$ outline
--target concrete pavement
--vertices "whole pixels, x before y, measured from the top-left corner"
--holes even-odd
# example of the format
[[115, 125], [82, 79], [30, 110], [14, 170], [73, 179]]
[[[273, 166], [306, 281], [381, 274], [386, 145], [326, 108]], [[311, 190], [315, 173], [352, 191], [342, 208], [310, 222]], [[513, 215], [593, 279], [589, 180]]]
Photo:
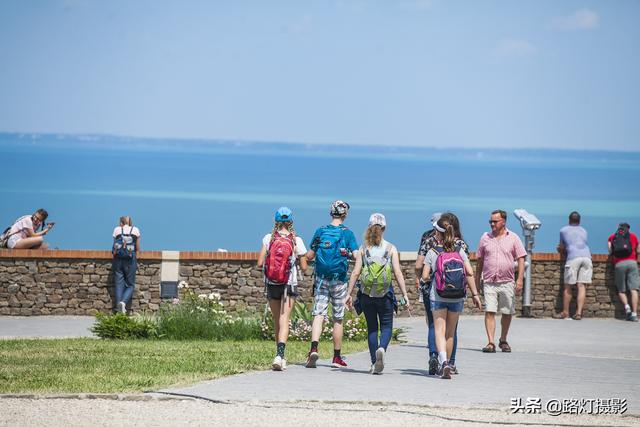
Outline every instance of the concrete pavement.
[[13, 316], [0, 316], [0, 339], [25, 338], [64, 338], [87, 337], [95, 337], [89, 330], [95, 322], [95, 317], [91, 316], [31, 316], [27, 317]]
[[[187, 387], [167, 389], [163, 392], [185, 394], [211, 399], [237, 402], [289, 402], [293, 401], [382, 402], [412, 405], [483, 407], [495, 407], [508, 411], [511, 398], [538, 397], [544, 403], [552, 399], [596, 399], [627, 398], [629, 413], [640, 415], [640, 324], [610, 319], [557, 320], [549, 319], [514, 319], [509, 341], [514, 353], [483, 354], [480, 350], [486, 343], [482, 316], [464, 316], [460, 319], [458, 361], [459, 374], [449, 381], [426, 376], [426, 326], [423, 318], [397, 319], [395, 325], [406, 328], [406, 343], [391, 346], [388, 351], [386, 367], [383, 376], [368, 375], [369, 363], [368, 352], [347, 356], [348, 369], [330, 369], [328, 360], [321, 361], [317, 369], [307, 369], [300, 365], [290, 365], [286, 372], [261, 371], [232, 376]], [[75, 316], [9, 317], [0, 315], [0, 338], [25, 337], [92, 337], [89, 329], [94, 321], [93, 317]], [[321, 346], [330, 346], [330, 342], [321, 342]]]
[[[423, 318], [401, 319], [396, 323], [407, 328], [407, 343], [391, 346], [387, 353], [387, 365], [382, 376], [374, 376], [367, 373], [370, 365], [368, 352], [348, 356], [348, 369], [331, 369], [328, 360], [320, 361], [317, 369], [308, 369], [300, 365], [292, 366], [285, 372], [262, 371], [228, 377], [183, 388], [168, 389], [163, 391], [228, 401], [281, 401], [388, 402], [423, 405], [510, 408], [511, 398], [540, 398], [544, 404], [551, 399], [596, 399], [627, 398], [630, 413], [640, 414], [640, 324], [606, 319], [561, 320], [545, 319], [514, 319], [509, 341], [513, 349], [512, 353], [484, 354], [480, 350], [486, 343], [483, 320], [481, 316], [465, 316], [460, 319], [457, 365], [461, 373], [449, 381], [426, 375], [426, 327]], [[322, 341], [321, 346], [332, 345]]]

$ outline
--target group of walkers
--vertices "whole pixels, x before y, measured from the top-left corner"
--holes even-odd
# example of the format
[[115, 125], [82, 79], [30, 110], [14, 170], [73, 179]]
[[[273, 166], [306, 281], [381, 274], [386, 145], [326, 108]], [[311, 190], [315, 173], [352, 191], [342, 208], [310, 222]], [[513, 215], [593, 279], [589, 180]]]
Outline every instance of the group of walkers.
[[[276, 351], [272, 366], [277, 371], [286, 370], [285, 348], [289, 332], [289, 319], [297, 297], [300, 272], [308, 270], [308, 262], [315, 261], [313, 287], [312, 330], [310, 347], [305, 367], [317, 367], [319, 341], [330, 304], [333, 327], [333, 368], [347, 367], [341, 353], [345, 308], [354, 309], [366, 317], [371, 374], [381, 374], [384, 369], [387, 349], [392, 336], [394, 312], [401, 306], [410, 306], [397, 248], [383, 237], [388, 223], [382, 213], [372, 213], [364, 234], [364, 243], [359, 246], [353, 232], [344, 225], [350, 208], [348, 203], [337, 199], [330, 207], [331, 223], [316, 229], [307, 249], [303, 240], [296, 234], [292, 210], [282, 206], [275, 214], [273, 230], [263, 237], [257, 265], [264, 271], [265, 292], [274, 320]], [[482, 307], [477, 287], [482, 284], [487, 345], [481, 350], [485, 353], [512, 352], [507, 338], [516, 303], [516, 295], [522, 293], [526, 251], [518, 235], [506, 228], [507, 214], [502, 210], [494, 210], [489, 220], [490, 231], [483, 234], [477, 248], [475, 273], [469, 261], [469, 247], [462, 235], [459, 220], [452, 212], [432, 214], [431, 228], [422, 235], [415, 267], [416, 283], [426, 314], [429, 355], [427, 373], [447, 379], [458, 372], [456, 365], [458, 318], [464, 307], [465, 298], [469, 295], [476, 308]], [[579, 212], [569, 214], [569, 224], [561, 229], [558, 250], [566, 259], [564, 273], [563, 310], [555, 318], [568, 319], [573, 286], [577, 287], [577, 310], [572, 318], [580, 321], [584, 308], [585, 286], [591, 283], [593, 271], [586, 230], [581, 226]], [[115, 286], [115, 312], [127, 313], [134, 291], [141, 234], [129, 216], [122, 216], [112, 234], [113, 273]], [[615, 283], [628, 320], [637, 322], [638, 291], [640, 287], [637, 259], [639, 241], [627, 223], [621, 223], [616, 232], [609, 237], [608, 245], [614, 266]], [[39, 208], [34, 214], [20, 217], [0, 235], [0, 246], [12, 249], [47, 249], [44, 237], [56, 223], [45, 223], [49, 212]], [[495, 315], [499, 311], [501, 315], [501, 329], [497, 347], [495, 339]], [[395, 277], [401, 294], [399, 300], [392, 284]], [[356, 262], [350, 276], [348, 272], [350, 259]]]
[[[384, 214], [372, 213], [364, 234], [364, 243], [359, 247], [353, 232], [344, 225], [350, 207], [348, 203], [337, 199], [330, 207], [331, 223], [316, 230], [307, 249], [293, 227], [293, 214], [289, 208], [283, 206], [276, 212], [273, 231], [263, 237], [257, 266], [263, 269], [266, 294], [274, 318], [276, 347], [272, 368], [277, 371], [286, 370], [285, 351], [290, 315], [295, 299], [299, 294], [297, 287], [299, 270], [306, 271], [309, 261], [315, 260], [313, 287], [312, 332], [311, 343], [305, 366], [312, 369], [317, 366], [319, 341], [324, 320], [331, 304], [334, 353], [331, 366], [336, 368], [347, 367], [341, 352], [345, 307], [365, 315], [371, 364], [369, 373], [380, 374], [384, 371], [386, 354], [393, 330], [393, 317], [399, 306], [410, 306], [397, 248], [383, 238], [387, 224]], [[468, 287], [475, 307], [480, 308], [481, 302], [476, 284], [479, 280], [470, 264], [468, 246], [462, 237], [459, 220], [455, 214], [448, 212], [432, 216], [432, 228], [422, 236], [416, 267], [417, 282], [427, 314], [429, 353], [429, 374], [448, 379], [458, 372], [455, 362], [456, 355], [458, 318], [463, 309]], [[483, 352], [496, 352], [493, 340], [495, 325], [494, 315], [499, 309], [503, 315], [501, 336], [499, 346], [503, 352], [510, 352], [507, 336], [511, 315], [515, 313], [515, 294], [522, 289], [522, 270], [516, 282], [513, 264], [517, 259], [520, 270], [524, 268], [523, 258], [526, 253], [518, 236], [506, 229], [506, 211], [493, 211], [490, 222], [492, 231], [482, 237], [478, 253], [479, 271], [485, 286], [487, 334], [489, 341]], [[395, 278], [402, 296], [398, 299], [392, 283]], [[354, 268], [348, 277], [349, 262], [355, 260]]]

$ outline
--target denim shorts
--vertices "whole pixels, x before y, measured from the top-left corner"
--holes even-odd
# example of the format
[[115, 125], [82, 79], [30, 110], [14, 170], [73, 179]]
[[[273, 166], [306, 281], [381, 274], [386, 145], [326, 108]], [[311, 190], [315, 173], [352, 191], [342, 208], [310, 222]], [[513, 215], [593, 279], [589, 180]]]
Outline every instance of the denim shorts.
[[464, 308], [464, 301], [454, 302], [447, 302], [431, 300], [431, 308], [432, 312], [437, 310], [446, 309], [450, 312], [462, 312]]

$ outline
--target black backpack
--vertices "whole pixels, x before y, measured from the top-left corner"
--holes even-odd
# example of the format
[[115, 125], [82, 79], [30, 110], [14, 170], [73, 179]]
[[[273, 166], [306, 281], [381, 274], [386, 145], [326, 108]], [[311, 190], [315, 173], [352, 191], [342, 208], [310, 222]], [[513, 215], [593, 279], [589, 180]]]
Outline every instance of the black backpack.
[[135, 253], [135, 244], [138, 236], [133, 235], [133, 227], [131, 227], [129, 233], [124, 233], [123, 227], [121, 227], [121, 233], [114, 238], [114, 242], [113, 244], [112, 251], [114, 258], [125, 259], [132, 259]]
[[615, 235], [612, 241], [612, 253], [614, 257], [619, 258], [625, 258], [631, 256], [633, 252], [629, 231], [619, 231]]

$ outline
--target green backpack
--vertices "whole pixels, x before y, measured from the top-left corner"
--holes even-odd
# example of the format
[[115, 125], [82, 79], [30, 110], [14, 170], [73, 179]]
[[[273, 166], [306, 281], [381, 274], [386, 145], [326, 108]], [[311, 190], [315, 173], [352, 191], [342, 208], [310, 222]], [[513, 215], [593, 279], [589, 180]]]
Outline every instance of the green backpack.
[[385, 251], [382, 257], [378, 256], [371, 256], [369, 249], [366, 249], [363, 254], [363, 268], [360, 276], [361, 288], [362, 293], [369, 295], [371, 297], [384, 297], [388, 292], [392, 285], [392, 267], [391, 256], [388, 248], [388, 244], [385, 241]]

